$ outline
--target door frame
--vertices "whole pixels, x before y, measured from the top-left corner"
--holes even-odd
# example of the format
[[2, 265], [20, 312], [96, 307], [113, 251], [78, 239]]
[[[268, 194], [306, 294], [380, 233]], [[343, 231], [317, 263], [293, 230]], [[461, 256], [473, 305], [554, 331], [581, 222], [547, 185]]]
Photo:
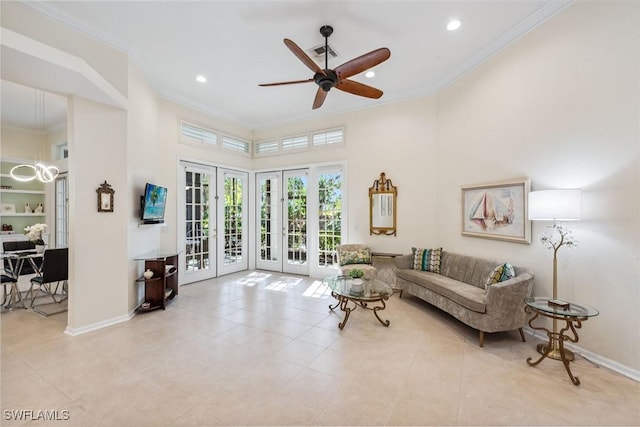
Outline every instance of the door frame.
[[[249, 265], [249, 253], [248, 236], [251, 231], [250, 222], [249, 189], [250, 189], [249, 174], [245, 172], [227, 168], [217, 167], [217, 193], [216, 197], [217, 203], [216, 225], [217, 249], [217, 275], [220, 276], [240, 271], [247, 270]], [[243, 226], [241, 245], [243, 258], [241, 263], [237, 263], [225, 265], [225, 243], [224, 234], [225, 226], [224, 207], [225, 209], [224, 198], [225, 174], [238, 177], [244, 180], [243, 190], [241, 206], [243, 207], [242, 212], [242, 228]]]
[[254, 268], [261, 268], [271, 271], [284, 272], [285, 256], [284, 250], [286, 243], [282, 232], [280, 234], [281, 246], [280, 257], [282, 258], [278, 266], [274, 265], [273, 269], [258, 263], [260, 246], [259, 232], [260, 222], [259, 214], [260, 202], [260, 190], [257, 179], [260, 174], [280, 174], [280, 222], [279, 228], [287, 227], [284, 224], [286, 213], [285, 197], [286, 183], [284, 175], [286, 171], [307, 170], [309, 181], [307, 192], [307, 212], [313, 212], [313, 216], [310, 220], [308, 213], [307, 236], [307, 259], [308, 268], [306, 272], [298, 272], [293, 274], [304, 274], [310, 277], [324, 277], [337, 274], [337, 268], [318, 266], [316, 261], [318, 256], [318, 226], [317, 222], [318, 200], [318, 179], [322, 173], [333, 170], [342, 172], [342, 209], [341, 240], [347, 243], [348, 228], [347, 161], [334, 161], [297, 166], [281, 167], [256, 170], [254, 183], [255, 193], [253, 200], [255, 204], [253, 224], [255, 228], [251, 241], [256, 243], [252, 253], [256, 261]]

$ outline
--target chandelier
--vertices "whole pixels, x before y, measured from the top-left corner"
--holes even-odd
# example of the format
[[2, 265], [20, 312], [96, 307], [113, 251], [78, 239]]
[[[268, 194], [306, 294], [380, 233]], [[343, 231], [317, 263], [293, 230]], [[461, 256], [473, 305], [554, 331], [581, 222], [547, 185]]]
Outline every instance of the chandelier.
[[[32, 181], [36, 179], [44, 183], [48, 183], [53, 182], [59, 173], [59, 169], [54, 166], [46, 166], [44, 163], [34, 162], [34, 164], [21, 164], [14, 167], [10, 170], [10, 176], [17, 181], [26, 182]], [[35, 127], [40, 129], [42, 132], [45, 128], [45, 112], [44, 91], [40, 90], [41, 91], [35, 91], [34, 114], [34, 121]]]
[[[54, 166], [47, 166], [41, 163], [35, 163], [34, 165], [28, 164], [22, 164], [15, 166], [10, 170], [10, 174], [13, 179], [23, 182], [28, 182], [37, 179], [44, 183], [48, 183], [53, 182], [59, 173], [59, 169]], [[19, 174], [19, 169], [24, 169], [23, 174]]]

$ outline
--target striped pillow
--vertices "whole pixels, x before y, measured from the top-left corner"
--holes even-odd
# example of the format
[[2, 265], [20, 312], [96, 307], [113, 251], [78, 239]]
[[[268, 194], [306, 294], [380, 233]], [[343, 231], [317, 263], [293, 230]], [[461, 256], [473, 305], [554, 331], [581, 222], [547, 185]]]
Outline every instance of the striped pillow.
[[485, 284], [485, 289], [490, 285], [505, 281], [515, 277], [515, 271], [509, 262], [504, 262], [506, 263], [497, 266], [489, 276]]
[[441, 260], [442, 248], [434, 248], [430, 249], [418, 248], [412, 248], [413, 254], [413, 269], [417, 270], [434, 272], [435, 273], [440, 273], [440, 264]]

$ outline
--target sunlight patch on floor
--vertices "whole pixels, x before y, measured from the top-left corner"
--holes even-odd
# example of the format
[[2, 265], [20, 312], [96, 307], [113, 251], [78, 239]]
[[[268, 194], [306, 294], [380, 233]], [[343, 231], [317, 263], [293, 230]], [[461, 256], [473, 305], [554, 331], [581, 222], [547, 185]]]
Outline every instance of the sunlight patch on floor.
[[270, 278], [272, 274], [260, 272], [252, 272], [244, 277], [238, 279], [237, 282], [239, 284], [252, 287]]
[[321, 281], [317, 280], [310, 284], [307, 288], [303, 293], [303, 296], [314, 298], [325, 298], [331, 295], [331, 290]]
[[296, 287], [302, 280], [302, 278], [294, 277], [281, 276], [278, 280], [273, 281], [266, 286], [265, 289], [270, 290], [285, 292]]

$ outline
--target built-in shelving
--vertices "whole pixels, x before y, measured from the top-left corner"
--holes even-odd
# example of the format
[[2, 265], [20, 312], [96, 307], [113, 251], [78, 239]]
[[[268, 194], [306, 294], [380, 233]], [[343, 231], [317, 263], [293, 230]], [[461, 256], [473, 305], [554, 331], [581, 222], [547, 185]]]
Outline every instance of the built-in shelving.
[[32, 210], [36, 209], [39, 204], [46, 205], [45, 201], [46, 197], [45, 184], [35, 179], [28, 182], [19, 181], [12, 178], [9, 172], [15, 165], [23, 163], [17, 160], [2, 159], [0, 163], [0, 217], [2, 225], [7, 226], [11, 226], [15, 234], [4, 234], [0, 236], [0, 241], [19, 240], [19, 235], [24, 235], [24, 228], [37, 223], [41, 223], [46, 221], [46, 213], [34, 213], [25, 211], [25, 206], [27, 202]]

